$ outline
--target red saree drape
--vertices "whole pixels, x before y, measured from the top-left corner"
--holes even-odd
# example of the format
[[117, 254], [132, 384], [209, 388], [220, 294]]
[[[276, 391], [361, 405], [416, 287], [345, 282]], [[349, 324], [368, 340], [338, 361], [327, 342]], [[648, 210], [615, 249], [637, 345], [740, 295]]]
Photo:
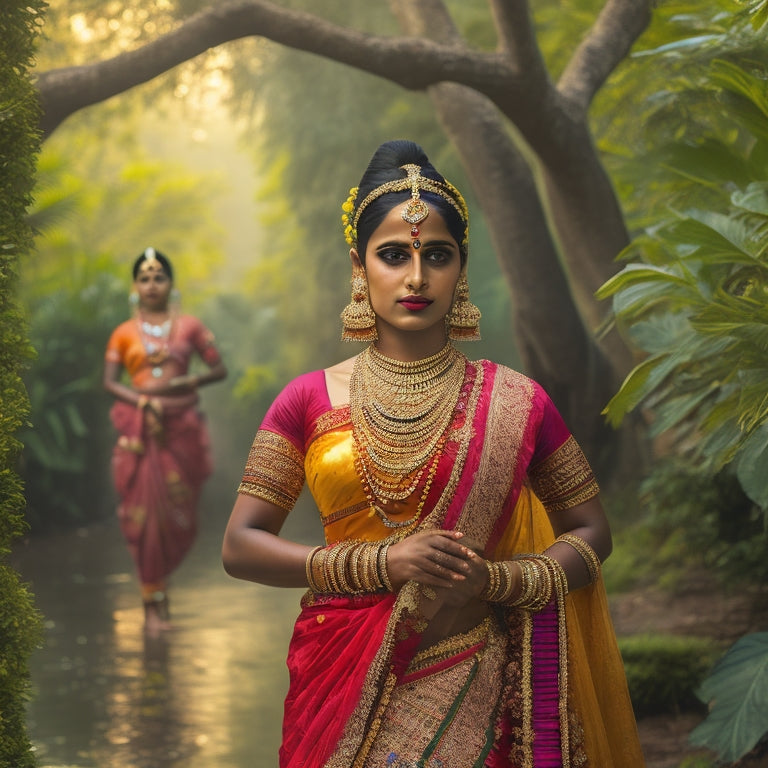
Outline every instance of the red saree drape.
[[197, 505], [202, 486], [211, 471], [207, 430], [202, 416], [194, 407], [166, 409], [162, 416], [162, 431], [155, 433], [146, 424], [143, 411], [124, 402], [116, 402], [111, 409], [112, 422], [119, 433], [119, 438], [113, 450], [112, 469], [115, 486], [119, 496], [118, 520], [143, 584], [160, 584], [179, 565], [193, 544], [197, 530]]

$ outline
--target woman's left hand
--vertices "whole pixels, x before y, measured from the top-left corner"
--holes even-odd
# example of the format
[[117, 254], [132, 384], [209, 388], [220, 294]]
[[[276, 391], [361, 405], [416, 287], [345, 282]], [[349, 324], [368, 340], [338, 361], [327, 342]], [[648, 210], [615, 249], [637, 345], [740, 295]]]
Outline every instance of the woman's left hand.
[[452, 582], [449, 587], [436, 587], [435, 591], [445, 606], [453, 608], [462, 608], [471, 602], [476, 601], [486, 586], [488, 579], [488, 571], [482, 556], [482, 549], [478, 544], [468, 537], [462, 537], [459, 541], [467, 551], [466, 562], [468, 569], [464, 571], [465, 579]]

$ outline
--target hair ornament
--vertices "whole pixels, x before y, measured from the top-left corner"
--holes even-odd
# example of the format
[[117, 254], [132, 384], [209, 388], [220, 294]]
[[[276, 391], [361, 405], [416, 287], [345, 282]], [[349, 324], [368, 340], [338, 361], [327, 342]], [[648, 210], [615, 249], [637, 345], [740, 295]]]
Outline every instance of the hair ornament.
[[140, 265], [138, 270], [138, 274], [152, 272], [165, 272], [163, 265], [157, 257], [156, 251], [153, 247], [149, 247], [144, 250], [143, 254], [144, 260]]
[[354, 212], [354, 203], [358, 193], [358, 187], [354, 187], [350, 189], [349, 197], [342, 205], [342, 223], [344, 227], [344, 233], [346, 242], [351, 246], [355, 246], [357, 239], [356, 229], [352, 224], [352, 215]]
[[465, 225], [465, 235], [461, 246], [466, 248], [468, 240], [468, 209], [465, 201], [458, 189], [447, 181], [442, 182], [423, 176], [420, 167], [414, 164], [407, 164], [399, 168], [406, 170], [406, 176], [386, 182], [375, 188], [355, 207], [355, 201], [359, 191], [357, 187], [350, 189], [350, 195], [342, 206], [343, 213], [342, 220], [346, 242], [354, 248], [357, 244], [357, 225], [363, 212], [375, 200], [385, 194], [393, 192], [411, 191], [411, 199], [404, 208], [402, 214], [403, 219], [414, 226], [425, 219], [429, 212], [428, 204], [420, 198], [420, 192], [431, 192], [445, 199], [457, 212]]

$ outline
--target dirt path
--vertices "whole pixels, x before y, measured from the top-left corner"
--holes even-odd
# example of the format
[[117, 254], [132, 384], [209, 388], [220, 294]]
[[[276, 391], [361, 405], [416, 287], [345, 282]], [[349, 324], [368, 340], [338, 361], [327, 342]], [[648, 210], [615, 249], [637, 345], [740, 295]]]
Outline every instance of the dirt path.
[[[621, 636], [649, 632], [714, 638], [726, 648], [742, 635], [754, 631], [765, 631], [768, 626], [768, 593], [758, 594], [744, 590], [730, 594], [723, 593], [702, 572], [690, 575], [674, 596], [659, 589], [641, 589], [611, 598], [611, 608], [617, 634]], [[692, 748], [688, 742], [688, 734], [703, 719], [700, 715], [683, 712], [679, 715], [664, 715], [643, 718], [637, 723], [647, 762], [647, 768], [678, 768], [683, 760], [697, 755], [712, 756], [709, 752]], [[743, 768], [768, 768], [768, 755], [761, 755], [752, 760], [743, 762]]]

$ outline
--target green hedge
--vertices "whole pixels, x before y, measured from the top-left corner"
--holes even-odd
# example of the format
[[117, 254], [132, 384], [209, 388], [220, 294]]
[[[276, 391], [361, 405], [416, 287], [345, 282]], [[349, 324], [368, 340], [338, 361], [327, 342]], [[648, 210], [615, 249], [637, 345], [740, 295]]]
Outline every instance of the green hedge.
[[721, 647], [712, 639], [695, 637], [664, 635], [638, 635], [619, 638], [618, 642], [624, 663], [630, 695], [635, 712], [638, 717], [701, 709], [702, 705], [695, 692], [722, 653]]
[[16, 435], [28, 415], [28, 400], [19, 376], [21, 368], [32, 355], [23, 318], [15, 299], [15, 293], [20, 260], [32, 251], [33, 235], [27, 219], [27, 210], [30, 204], [40, 143], [37, 127], [39, 123], [39, 105], [29, 74], [45, 3], [40, 0], [4, 0], [0, 5], [0, 28], [3, 34], [0, 49], [0, 596], [0, 768], [27, 768], [36, 764], [26, 730], [26, 702], [29, 691], [28, 658], [40, 638], [41, 624], [29, 592], [6, 562], [13, 541], [25, 530], [23, 487], [14, 467], [21, 447]]

